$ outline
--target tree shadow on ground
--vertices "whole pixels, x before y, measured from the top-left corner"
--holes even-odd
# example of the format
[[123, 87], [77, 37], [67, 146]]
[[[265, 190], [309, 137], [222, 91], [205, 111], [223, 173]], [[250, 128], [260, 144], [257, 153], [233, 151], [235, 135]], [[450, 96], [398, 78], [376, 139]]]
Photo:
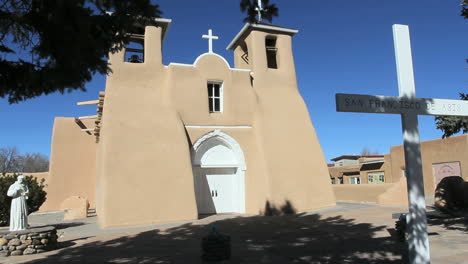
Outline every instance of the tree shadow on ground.
[[462, 215], [456, 216], [444, 213], [439, 213], [432, 215], [428, 214], [428, 225], [433, 226], [437, 226], [442, 227], [448, 230], [462, 231], [466, 233], [468, 233], [468, 214], [461, 216]]
[[[232, 256], [230, 260], [222, 263], [376, 263], [404, 263], [406, 259], [405, 243], [399, 243], [389, 236], [385, 237], [376, 237], [376, 232], [385, 230], [386, 226], [374, 226], [370, 224], [355, 224], [353, 219], [345, 219], [339, 216], [323, 218], [318, 214], [240, 217], [216, 221], [212, 223], [218, 231], [231, 236]], [[59, 250], [56, 254], [47, 256], [40, 260], [31, 261], [26, 263], [142, 263], [201, 263], [201, 242], [203, 237], [209, 234], [211, 225], [199, 225], [191, 223], [168, 229], [158, 229], [105, 241], [96, 241]]]

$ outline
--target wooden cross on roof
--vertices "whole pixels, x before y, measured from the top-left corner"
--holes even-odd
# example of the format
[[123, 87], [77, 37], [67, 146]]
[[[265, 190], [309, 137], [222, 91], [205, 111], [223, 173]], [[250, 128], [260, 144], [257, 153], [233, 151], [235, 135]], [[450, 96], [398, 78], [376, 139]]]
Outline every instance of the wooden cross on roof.
[[208, 35], [202, 35], [202, 38], [207, 39], [208, 39], [209, 49], [209, 53], [213, 53], [213, 46], [212, 44], [213, 40], [217, 40], [218, 38], [218, 36], [214, 36], [212, 33], [212, 29], [209, 29], [208, 31]]
[[256, 12], [257, 10], [258, 16], [258, 22], [261, 22], [262, 18], [262, 11], [264, 10], [262, 5], [262, 1], [260, 0], [258, 0], [258, 7], [255, 8]]

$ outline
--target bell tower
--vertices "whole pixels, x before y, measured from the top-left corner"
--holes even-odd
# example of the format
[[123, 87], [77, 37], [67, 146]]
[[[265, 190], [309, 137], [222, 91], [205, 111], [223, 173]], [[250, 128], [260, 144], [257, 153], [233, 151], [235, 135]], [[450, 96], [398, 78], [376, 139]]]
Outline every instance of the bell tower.
[[[297, 87], [293, 54], [292, 51], [292, 37], [299, 32], [297, 30], [259, 22], [254, 24], [246, 24], [232, 41], [226, 49], [234, 51], [234, 63], [236, 68], [251, 69], [254, 85], [258, 87], [259, 82], [261, 83], [264, 78], [282, 86], [287, 85]], [[286, 83], [283, 81], [289, 81]]]
[[226, 48], [234, 51], [234, 58], [235, 68], [250, 69], [251, 83], [252, 87], [257, 96], [257, 108], [252, 114], [254, 118], [253, 126], [256, 130], [257, 141], [263, 150], [269, 187], [268, 194], [265, 202], [280, 207], [286, 204], [290, 204], [299, 211], [305, 211], [317, 208], [335, 205], [334, 195], [332, 191], [327, 164], [305, 103], [298, 90], [292, 46], [292, 38], [299, 30], [258, 22], [253, 24], [246, 24]]

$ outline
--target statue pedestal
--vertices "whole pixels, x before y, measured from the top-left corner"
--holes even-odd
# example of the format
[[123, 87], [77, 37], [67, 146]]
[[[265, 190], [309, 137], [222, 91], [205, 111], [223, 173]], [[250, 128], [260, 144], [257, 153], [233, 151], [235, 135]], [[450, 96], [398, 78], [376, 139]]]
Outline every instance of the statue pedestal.
[[39, 227], [18, 231], [0, 230], [0, 256], [7, 256], [24, 255], [35, 254], [56, 249], [57, 245], [57, 232], [55, 227], [51, 226], [45, 226], [43, 227]]

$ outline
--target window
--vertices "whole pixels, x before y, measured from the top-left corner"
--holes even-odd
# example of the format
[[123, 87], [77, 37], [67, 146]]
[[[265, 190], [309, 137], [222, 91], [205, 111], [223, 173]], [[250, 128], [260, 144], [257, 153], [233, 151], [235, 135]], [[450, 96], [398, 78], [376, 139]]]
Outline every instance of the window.
[[360, 184], [360, 177], [350, 177], [350, 184]]
[[334, 184], [336, 183], [335, 178], [331, 178], [331, 183]]
[[384, 175], [382, 174], [383, 175], [379, 175], [379, 182], [380, 182], [384, 183], [385, 179], [384, 181]]
[[223, 110], [223, 90], [222, 83], [220, 82], [208, 82], [208, 91], [209, 111], [211, 113], [222, 112]]
[[268, 68], [277, 69], [277, 53], [276, 42], [276, 38], [272, 37], [267, 37], [265, 42], [266, 46], [267, 63], [268, 67]]
[[343, 178], [344, 177], [340, 177], [339, 179], [339, 183], [337, 184], [343, 184], [344, 183]]
[[368, 173], [368, 183], [371, 184], [380, 184], [385, 183], [384, 171], [381, 172], [374, 172]]

